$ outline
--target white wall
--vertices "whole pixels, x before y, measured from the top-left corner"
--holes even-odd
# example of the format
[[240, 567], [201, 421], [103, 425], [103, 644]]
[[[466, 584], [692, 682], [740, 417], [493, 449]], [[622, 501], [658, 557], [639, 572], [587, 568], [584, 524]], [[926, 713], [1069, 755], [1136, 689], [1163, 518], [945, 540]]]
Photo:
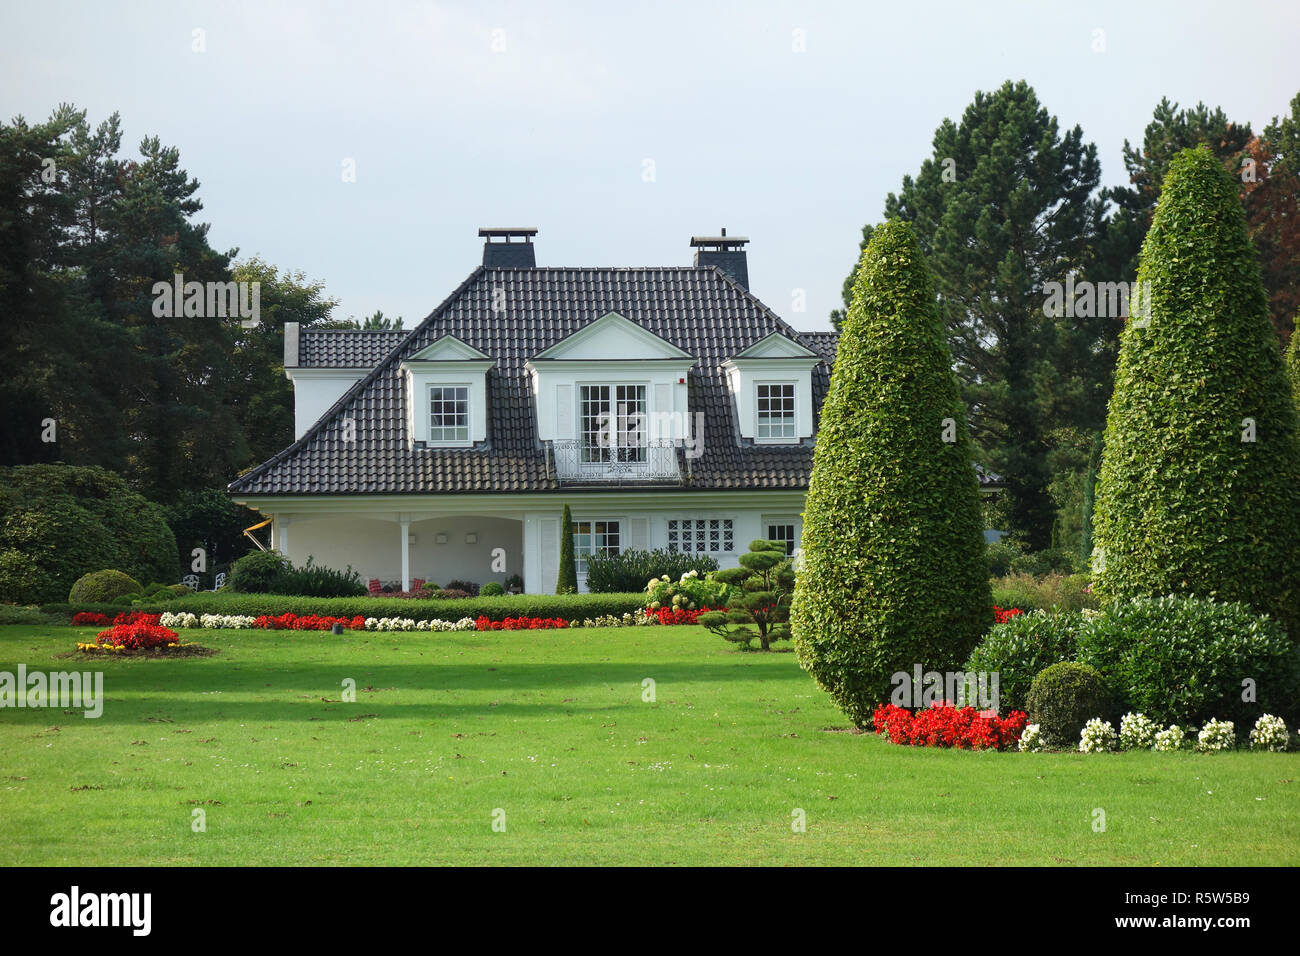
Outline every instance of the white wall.
[[[410, 576], [444, 585], [453, 578], [483, 584], [493, 580], [502, 584], [509, 575], [523, 572], [522, 524], [517, 520], [471, 516], [426, 519], [411, 523], [409, 532], [417, 539], [410, 547]], [[397, 521], [341, 516], [289, 516], [288, 521], [277, 519], [284, 536], [277, 536], [277, 546], [287, 538], [287, 554], [297, 566], [313, 556], [316, 564], [342, 569], [349, 565], [361, 572], [363, 580], [401, 581], [401, 527]], [[492, 572], [493, 549], [505, 549], [505, 571]], [[465, 543], [468, 532], [477, 535], [477, 543]], [[436, 543], [439, 531], [447, 536], [446, 544]]]
[[368, 374], [368, 370], [328, 369], [287, 369], [294, 386], [295, 412], [295, 440], [300, 437], [357, 381]]
[[[725, 507], [711, 510], [692, 508], [673, 509], [661, 507], [637, 509], [603, 507], [594, 502], [587, 504], [579, 497], [569, 502], [573, 520], [619, 520], [623, 549], [635, 547], [642, 550], [666, 549], [668, 545], [668, 520], [673, 519], [730, 519], [733, 523], [733, 551], [710, 554], [721, 568], [738, 567], [740, 554], [747, 551], [751, 541], [767, 536], [765, 520], [771, 518], [793, 518], [798, 536], [802, 531], [802, 522], [796, 509], [782, 510]], [[558, 526], [563, 506], [560, 502], [554, 511], [529, 512], [525, 520], [525, 584], [527, 592], [554, 593], [558, 571]], [[639, 538], [638, 527], [645, 528], [644, 541]], [[580, 580], [580, 588], [585, 590], [585, 582]]]

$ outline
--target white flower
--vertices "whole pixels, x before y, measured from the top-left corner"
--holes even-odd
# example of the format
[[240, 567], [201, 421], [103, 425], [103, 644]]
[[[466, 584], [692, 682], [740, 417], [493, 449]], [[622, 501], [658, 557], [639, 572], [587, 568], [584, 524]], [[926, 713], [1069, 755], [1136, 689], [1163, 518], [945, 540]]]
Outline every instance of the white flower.
[[1097, 753], [1115, 749], [1116, 744], [1118, 739], [1113, 726], [1109, 721], [1104, 721], [1099, 718], [1091, 718], [1081, 732], [1079, 751], [1086, 753]]
[[1139, 750], [1150, 749], [1154, 743], [1158, 729], [1157, 725], [1143, 714], [1136, 714], [1129, 712], [1121, 719], [1120, 734], [1120, 744], [1123, 750]]
[[1203, 752], [1214, 752], [1232, 749], [1235, 745], [1235, 730], [1233, 722], [1211, 719], [1202, 728], [1197, 738], [1196, 750]]
[[1172, 752], [1180, 750], [1184, 746], [1185, 735], [1182, 729], [1176, 724], [1171, 724], [1168, 729], [1157, 732], [1154, 739], [1154, 750], [1161, 752]]
[[1042, 744], [1040, 724], [1029, 724], [1023, 731], [1019, 741], [1019, 749], [1023, 752], [1037, 752], [1042, 750]]
[[1281, 752], [1287, 750], [1290, 734], [1282, 719], [1273, 715], [1265, 714], [1258, 719], [1250, 734], [1251, 748]]

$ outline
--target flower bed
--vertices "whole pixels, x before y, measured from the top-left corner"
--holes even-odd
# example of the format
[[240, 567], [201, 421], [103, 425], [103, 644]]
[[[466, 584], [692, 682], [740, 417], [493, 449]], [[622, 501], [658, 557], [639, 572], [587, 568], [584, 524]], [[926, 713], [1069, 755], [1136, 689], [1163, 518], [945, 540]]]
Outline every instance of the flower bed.
[[157, 613], [137, 612], [122, 612], [110, 617], [106, 613], [84, 612], [74, 615], [72, 622], [73, 626], [114, 626], [140, 624], [155, 625], [159, 624], [161, 615]]
[[570, 619], [559, 617], [520, 616], [494, 620], [483, 614], [476, 618], [464, 617], [454, 621], [390, 617], [336, 617], [287, 613], [279, 615], [197, 615], [187, 612], [167, 612], [149, 617], [167, 627], [329, 631], [336, 623], [349, 630], [441, 632], [479, 630], [531, 630], [582, 627], [610, 627], [696, 624], [699, 616], [710, 609], [649, 608], [618, 616], [610, 614], [594, 618]]
[[872, 717], [875, 734], [883, 734], [891, 743], [914, 746], [949, 747], [959, 749], [1007, 749], [1017, 744], [1027, 724], [1027, 715], [1021, 711], [1013, 711], [1001, 718], [993, 711], [979, 711], [969, 706], [958, 708], [947, 702], [942, 702], [914, 712], [892, 704], [879, 706]]
[[138, 622], [117, 624], [112, 627], [97, 634], [97, 641], [100, 646], [120, 648], [128, 650], [147, 650], [179, 643], [179, 636], [176, 632], [155, 623]]

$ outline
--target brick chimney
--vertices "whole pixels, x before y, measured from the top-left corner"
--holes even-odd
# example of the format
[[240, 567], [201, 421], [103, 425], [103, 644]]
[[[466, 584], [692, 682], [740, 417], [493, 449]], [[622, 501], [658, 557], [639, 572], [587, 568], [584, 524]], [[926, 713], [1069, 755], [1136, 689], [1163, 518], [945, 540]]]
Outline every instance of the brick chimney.
[[536, 268], [535, 251], [532, 239], [539, 231], [535, 228], [512, 227], [510, 228], [479, 228], [478, 235], [485, 238], [482, 263], [485, 268]]
[[749, 289], [746, 251], [743, 247], [750, 241], [744, 237], [728, 237], [726, 229], [722, 227], [720, 237], [696, 236], [691, 238], [690, 245], [696, 249], [695, 258], [695, 266], [704, 268], [715, 266], [719, 268], [745, 289]]

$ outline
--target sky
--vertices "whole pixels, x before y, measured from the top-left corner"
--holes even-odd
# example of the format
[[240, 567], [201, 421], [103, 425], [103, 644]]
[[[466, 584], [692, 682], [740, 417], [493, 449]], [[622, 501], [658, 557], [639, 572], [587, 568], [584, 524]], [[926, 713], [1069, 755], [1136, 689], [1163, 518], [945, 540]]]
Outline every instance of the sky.
[[866, 222], [879, 221], [886, 197], [932, 153], [931, 138], [944, 117], [958, 119], [976, 92], [1024, 78], [1064, 129], [1079, 125], [1098, 149], [1104, 186], [1124, 184], [1123, 142], [1137, 143], [1162, 96], [1186, 107], [1202, 101], [1259, 130], [1300, 91], [1300, 5], [1290, 0], [1244, 4], [1204, 0], [1074, 3], [1028, 0], [972, 2], [530, 2], [122, 2], [118, 0], [0, 0], [0, 117], [44, 120], [61, 101], [86, 110], [93, 125], [120, 111], [126, 156], [149, 134], [180, 150], [182, 165], [198, 180], [211, 244], [319, 279], [340, 303], [335, 316], [402, 315], [408, 329], [438, 305], [481, 260], [480, 226], [534, 226], [540, 266], [655, 266], [690, 264], [692, 235], [747, 236], [751, 291], [799, 330], [827, 329]]

